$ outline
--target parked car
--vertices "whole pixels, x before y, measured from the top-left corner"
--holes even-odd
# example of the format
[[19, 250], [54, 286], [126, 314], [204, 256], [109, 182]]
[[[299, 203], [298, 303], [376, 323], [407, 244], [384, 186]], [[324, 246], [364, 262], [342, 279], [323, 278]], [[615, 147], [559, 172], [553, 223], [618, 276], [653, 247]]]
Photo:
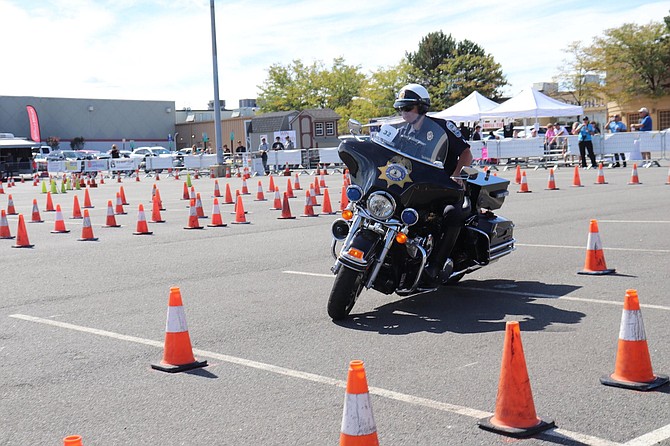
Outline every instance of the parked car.
[[172, 164], [175, 165], [179, 162], [178, 161], [171, 151], [163, 147], [156, 146], [154, 147], [140, 147], [135, 149], [130, 153], [129, 158], [137, 158], [141, 159], [139, 166], [140, 169], [146, 169], [146, 157], [151, 157], [172, 158]]
[[76, 151], [70, 150], [57, 150], [50, 153], [46, 156], [46, 161], [53, 161], [74, 160], [81, 160], [85, 159], [84, 155]]

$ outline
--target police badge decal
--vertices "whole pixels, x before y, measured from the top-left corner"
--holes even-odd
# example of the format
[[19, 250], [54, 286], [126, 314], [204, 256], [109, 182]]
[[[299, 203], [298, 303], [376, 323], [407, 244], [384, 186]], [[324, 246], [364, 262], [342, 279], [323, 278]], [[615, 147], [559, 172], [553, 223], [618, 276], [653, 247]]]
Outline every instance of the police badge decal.
[[378, 178], [387, 182], [387, 187], [394, 185], [404, 188], [405, 183], [411, 183], [412, 179], [409, 176], [412, 170], [412, 165], [410, 160], [400, 156], [396, 156], [389, 160], [386, 165], [379, 167], [380, 175]]

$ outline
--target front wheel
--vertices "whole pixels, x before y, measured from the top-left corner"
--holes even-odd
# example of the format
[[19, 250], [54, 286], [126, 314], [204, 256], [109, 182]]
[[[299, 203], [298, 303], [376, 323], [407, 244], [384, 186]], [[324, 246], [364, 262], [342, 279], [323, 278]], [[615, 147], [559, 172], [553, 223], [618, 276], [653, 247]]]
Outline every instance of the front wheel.
[[342, 266], [339, 270], [336, 277], [329, 297], [327, 309], [330, 317], [334, 320], [341, 320], [348, 316], [363, 288], [363, 273], [352, 270], [346, 267]]

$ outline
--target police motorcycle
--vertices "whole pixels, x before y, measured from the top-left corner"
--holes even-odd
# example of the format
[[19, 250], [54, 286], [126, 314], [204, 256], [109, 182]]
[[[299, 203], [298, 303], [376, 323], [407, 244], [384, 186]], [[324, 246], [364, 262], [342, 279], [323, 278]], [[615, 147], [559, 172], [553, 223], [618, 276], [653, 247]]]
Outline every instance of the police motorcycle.
[[[508, 192], [509, 181], [465, 166], [457, 180], [463, 183], [463, 187], [446, 175], [441, 162], [424, 160], [410, 155], [422, 143], [385, 124], [373, 137], [361, 136], [361, 124], [351, 119], [349, 125], [351, 135], [342, 138], [337, 152], [348, 169], [351, 183], [345, 191], [349, 203], [339, 218], [333, 222], [331, 252], [336, 261], [331, 270], [336, 276], [327, 305], [328, 314], [334, 320], [343, 319], [349, 315], [364, 287], [386, 294], [410, 295], [437, 289], [434, 284], [426, 285], [425, 269], [430, 255], [441, 235], [441, 222], [443, 210], [446, 204], [459, 202], [462, 197], [467, 216], [450, 257], [451, 274], [442, 281], [443, 286], [457, 284], [463, 276], [485, 266], [514, 251], [513, 222], [497, 215], [493, 212], [501, 207]], [[429, 137], [440, 138], [440, 134], [433, 134]]]

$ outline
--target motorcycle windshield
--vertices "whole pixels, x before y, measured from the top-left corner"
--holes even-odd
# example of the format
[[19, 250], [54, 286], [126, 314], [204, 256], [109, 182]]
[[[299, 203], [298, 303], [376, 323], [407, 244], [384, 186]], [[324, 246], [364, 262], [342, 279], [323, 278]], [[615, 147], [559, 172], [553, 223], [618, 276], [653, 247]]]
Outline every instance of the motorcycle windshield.
[[383, 190], [393, 194], [403, 207], [422, 207], [438, 200], [443, 201], [456, 202], [462, 198], [463, 191], [446, 173], [441, 163], [447, 151], [446, 134], [443, 129], [431, 121], [429, 126], [414, 134], [410, 134], [401, 129], [395, 129], [389, 126], [383, 126], [377, 134], [366, 140], [350, 138], [343, 140], [338, 149], [339, 156], [348, 167], [352, 182], [362, 188], [365, 194], [378, 190]]

